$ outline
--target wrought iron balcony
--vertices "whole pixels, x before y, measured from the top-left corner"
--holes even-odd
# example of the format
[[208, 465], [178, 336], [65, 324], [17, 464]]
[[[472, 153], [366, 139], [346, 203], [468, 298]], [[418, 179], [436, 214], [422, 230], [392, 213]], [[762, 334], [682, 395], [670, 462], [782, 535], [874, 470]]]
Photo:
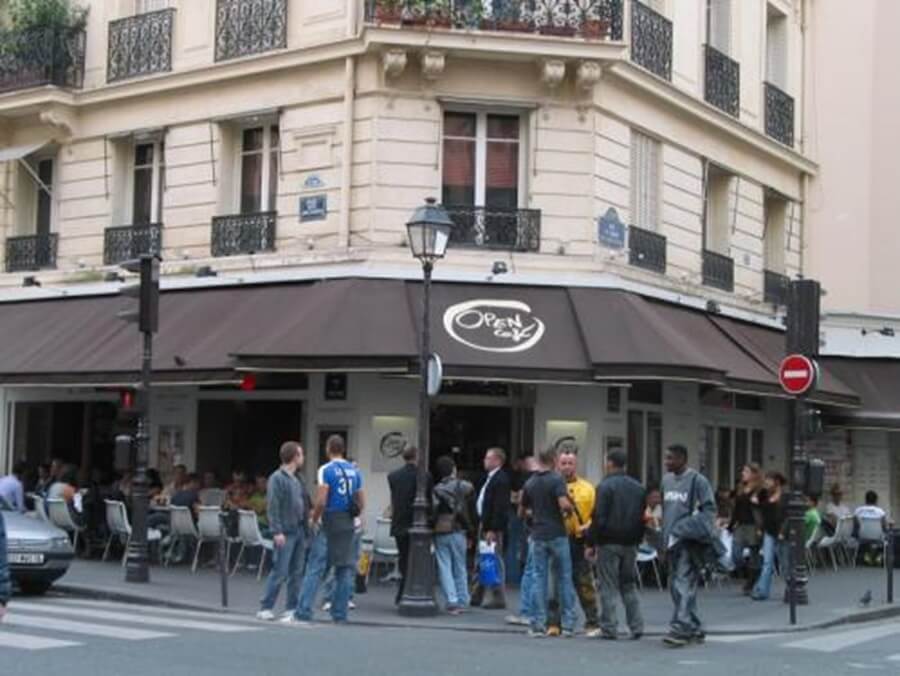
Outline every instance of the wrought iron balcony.
[[415, 26], [537, 33], [561, 36], [578, 36], [583, 38], [621, 40], [623, 36], [623, 0], [366, 0], [366, 21], [370, 23]]
[[49, 85], [66, 88], [81, 88], [83, 84], [85, 51], [85, 31], [78, 29], [60, 30], [42, 29], [27, 31], [0, 31], [0, 93], [35, 87]]
[[271, 211], [256, 213], [214, 217], [212, 221], [211, 254], [217, 257], [244, 254], [250, 254], [275, 250], [277, 212]]
[[667, 241], [666, 237], [655, 232], [629, 225], [629, 263], [633, 266], [665, 274], [667, 266]]
[[631, 25], [631, 61], [661, 78], [671, 81], [672, 77], [672, 61], [673, 27], [672, 22], [664, 16], [638, 0], [633, 0], [632, 4]]
[[455, 246], [527, 252], [538, 252], [540, 247], [541, 211], [533, 209], [510, 209], [486, 207], [444, 205], [450, 217], [455, 224], [450, 243]]
[[788, 296], [788, 292], [790, 281], [786, 275], [768, 270], [764, 270], [764, 302], [780, 306], [786, 305]]
[[58, 236], [55, 232], [50, 234], [12, 237], [6, 239], [6, 272], [31, 271], [56, 267]]
[[215, 60], [220, 61], [285, 48], [287, 44], [287, 0], [217, 0]]
[[771, 83], [765, 81], [765, 124], [766, 134], [772, 138], [792, 148], [794, 144], [794, 126], [795, 122], [794, 105], [794, 99], [789, 95]]
[[105, 232], [104, 253], [104, 265], [113, 265], [131, 259], [135, 259], [144, 254], [161, 254], [162, 234], [162, 224], [155, 223], [106, 228]]
[[170, 8], [162, 10], [140, 14], [114, 21], [109, 23], [108, 50], [107, 81], [112, 82], [158, 73], [172, 71], [172, 37], [175, 10]]
[[704, 249], [702, 253], [702, 281], [704, 285], [730, 292], [734, 291], [734, 259], [710, 250]]
[[737, 118], [740, 112], [740, 64], [725, 54], [719, 51], [710, 45], [705, 45], [705, 100], [712, 105]]

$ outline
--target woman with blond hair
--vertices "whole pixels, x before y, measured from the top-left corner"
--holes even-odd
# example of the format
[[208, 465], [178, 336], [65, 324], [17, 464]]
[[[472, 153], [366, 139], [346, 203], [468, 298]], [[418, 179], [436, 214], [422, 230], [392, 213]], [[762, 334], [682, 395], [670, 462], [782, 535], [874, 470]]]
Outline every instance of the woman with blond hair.
[[742, 468], [740, 482], [735, 490], [734, 505], [728, 529], [733, 535], [732, 555], [736, 571], [743, 572], [745, 578], [743, 592], [746, 596], [751, 593], [755, 579], [759, 569], [759, 549], [762, 543], [763, 531], [762, 515], [758, 503], [758, 495], [763, 487], [763, 476], [760, 467], [755, 463], [749, 463]]

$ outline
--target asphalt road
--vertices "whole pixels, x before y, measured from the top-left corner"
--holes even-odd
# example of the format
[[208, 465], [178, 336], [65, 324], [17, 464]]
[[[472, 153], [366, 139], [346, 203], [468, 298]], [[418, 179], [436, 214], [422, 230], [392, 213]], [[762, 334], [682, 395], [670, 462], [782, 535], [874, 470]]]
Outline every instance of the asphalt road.
[[61, 598], [34, 599], [20, 598], [13, 600], [7, 622], [0, 626], [0, 674], [7, 676], [64, 673], [68, 676], [93, 675], [165, 676], [314, 674], [318, 676], [373, 674], [403, 676], [479, 674], [537, 676], [570, 676], [587, 673], [611, 673], [620, 676], [655, 674], [673, 676], [806, 674], [820, 676], [868, 671], [900, 674], [900, 620], [856, 625], [823, 631], [761, 636], [723, 636], [711, 638], [706, 645], [677, 649], [665, 648], [659, 639], [611, 642], [584, 639], [540, 639], [482, 632], [319, 625], [309, 628], [288, 627], [237, 616]]

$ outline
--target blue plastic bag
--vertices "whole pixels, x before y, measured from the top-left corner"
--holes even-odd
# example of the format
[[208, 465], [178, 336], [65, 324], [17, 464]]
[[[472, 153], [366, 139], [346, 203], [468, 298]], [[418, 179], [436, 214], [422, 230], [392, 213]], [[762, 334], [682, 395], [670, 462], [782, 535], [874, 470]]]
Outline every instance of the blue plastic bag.
[[481, 585], [486, 588], [491, 588], [498, 587], [502, 584], [501, 565], [498, 557], [492, 544], [482, 543], [479, 553], [479, 581]]

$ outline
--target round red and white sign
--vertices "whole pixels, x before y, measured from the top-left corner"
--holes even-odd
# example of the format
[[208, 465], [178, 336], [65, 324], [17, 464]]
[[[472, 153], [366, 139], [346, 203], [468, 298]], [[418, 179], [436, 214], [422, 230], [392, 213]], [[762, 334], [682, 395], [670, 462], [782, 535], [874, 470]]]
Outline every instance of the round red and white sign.
[[807, 392], [815, 385], [818, 374], [818, 367], [815, 361], [803, 355], [794, 354], [786, 357], [781, 363], [779, 371], [779, 380], [784, 390], [790, 395], [801, 395]]

